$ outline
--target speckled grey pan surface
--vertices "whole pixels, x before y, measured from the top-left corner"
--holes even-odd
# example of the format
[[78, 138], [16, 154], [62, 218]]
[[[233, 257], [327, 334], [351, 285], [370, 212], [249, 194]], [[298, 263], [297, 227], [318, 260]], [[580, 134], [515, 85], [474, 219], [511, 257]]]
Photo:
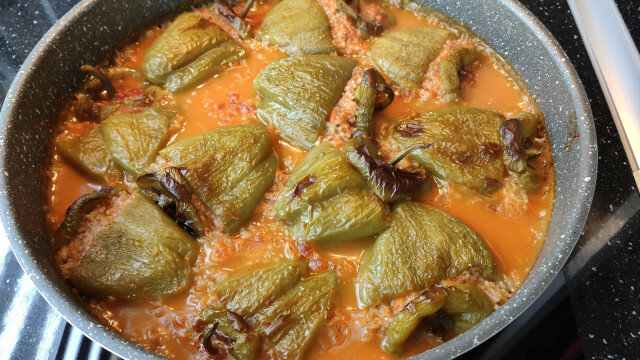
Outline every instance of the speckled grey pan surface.
[[[19, 71], [7, 95], [0, 117], [0, 216], [15, 255], [45, 299], [69, 321], [88, 336], [120, 356], [130, 359], [162, 358], [123, 339], [98, 323], [85, 309], [52, 266], [42, 206], [44, 196], [41, 173], [47, 154], [55, 113], [82, 78], [80, 64], [99, 62], [131, 33], [142, 29], [168, 13], [183, 0], [87, 0], [79, 3], [49, 31], [34, 49]], [[522, 287], [508, 303], [476, 327], [452, 340], [415, 358], [420, 359], [449, 359], [461, 354], [491, 337], [521, 314], [543, 291], [560, 270], [571, 252], [580, 234], [590, 207], [596, 178], [597, 152], [594, 125], [585, 92], [568, 58], [546, 29], [516, 0], [421, 0], [424, 4], [461, 20], [486, 39], [509, 60], [524, 78], [546, 116], [548, 129], [552, 141], [557, 181], [557, 199], [547, 238], [535, 265]], [[579, 135], [567, 151], [566, 146], [575, 130], [575, 118]]]

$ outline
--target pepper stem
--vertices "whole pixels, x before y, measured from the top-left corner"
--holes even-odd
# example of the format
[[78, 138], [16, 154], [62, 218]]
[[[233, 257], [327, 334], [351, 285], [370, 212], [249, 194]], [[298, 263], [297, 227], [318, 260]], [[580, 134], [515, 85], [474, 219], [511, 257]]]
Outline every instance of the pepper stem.
[[255, 1], [256, 0], [248, 0], [240, 15], [239, 16], [240, 19], [244, 19], [250, 10], [253, 5]]
[[114, 98], [116, 95], [116, 91], [114, 86], [108, 78], [103, 72], [96, 68], [90, 65], [82, 65], [81, 68], [83, 71], [87, 72], [98, 79], [106, 90], [108, 94], [110, 99]]
[[390, 160], [389, 163], [390, 164], [394, 166], [398, 163], [408, 155], [415, 150], [419, 149], [423, 149], [427, 148], [432, 147], [432, 145], [427, 143], [420, 143], [410, 146], [399, 153]]
[[213, 324], [213, 326], [204, 334], [203, 339], [203, 346], [208, 353], [212, 355], [217, 355], [219, 351], [213, 345], [211, 341], [211, 339], [217, 328], [218, 324], [217, 322]]

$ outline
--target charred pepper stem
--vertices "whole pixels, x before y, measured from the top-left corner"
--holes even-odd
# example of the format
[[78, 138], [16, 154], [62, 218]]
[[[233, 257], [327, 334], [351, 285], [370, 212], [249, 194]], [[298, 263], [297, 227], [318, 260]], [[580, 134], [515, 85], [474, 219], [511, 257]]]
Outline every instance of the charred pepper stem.
[[396, 165], [403, 159], [414, 151], [418, 149], [425, 149], [433, 146], [427, 143], [419, 143], [410, 146], [405, 149], [393, 157], [389, 162], [389, 164], [394, 166]]
[[250, 25], [244, 18], [250, 9], [253, 1], [248, 2], [240, 16], [238, 16], [232, 8], [227, 4], [222, 2], [218, 2], [214, 3], [213, 9], [223, 20], [231, 25], [236, 31], [243, 40], [248, 37], [250, 30]]
[[142, 175], [135, 181], [142, 192], [150, 196], [164, 211], [168, 215], [173, 219], [184, 229], [192, 235], [198, 237], [202, 236], [204, 232], [204, 226], [195, 208], [191, 203], [192, 195], [192, 189], [190, 184], [183, 172], [187, 169], [175, 167], [170, 167], [150, 173]]
[[96, 68], [90, 65], [81, 65], [81, 69], [86, 72], [97, 78], [108, 93], [110, 100], [116, 96], [116, 90], [114, 86], [108, 78], [103, 72]]
[[253, 5], [255, 1], [256, 0], [248, 0], [240, 15], [239, 16], [240, 19], [245, 19], [245, 18]]
[[410, 198], [426, 190], [425, 187], [428, 183], [426, 178], [423, 174], [406, 171], [396, 167], [379, 159], [377, 144], [373, 140], [359, 136], [350, 140], [345, 147], [346, 157], [353, 167], [359, 171], [374, 193], [381, 198], [383, 202], [391, 202]]

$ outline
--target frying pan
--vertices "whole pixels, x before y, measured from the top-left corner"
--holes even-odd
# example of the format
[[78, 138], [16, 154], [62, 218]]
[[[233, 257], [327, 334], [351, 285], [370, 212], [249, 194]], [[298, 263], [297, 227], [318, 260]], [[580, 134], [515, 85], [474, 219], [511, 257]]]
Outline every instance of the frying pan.
[[[75, 6], [49, 30], [36, 46], [20, 69], [7, 95], [0, 117], [0, 217], [14, 253], [22, 267], [45, 299], [68, 321], [89, 337], [119, 356], [130, 359], [158, 359], [162, 358], [118, 336], [92, 317], [53, 266], [42, 205], [46, 195], [42, 173], [47, 162], [48, 150], [57, 112], [65, 99], [78, 87], [83, 76], [79, 65], [97, 63], [106, 58], [116, 46], [162, 17], [185, 8], [186, 4], [180, 0], [84, 0]], [[589, 210], [595, 186], [597, 163], [597, 152], [595, 128], [587, 97], [574, 68], [556, 40], [526, 8], [515, 0], [420, 0], [423, 4], [454, 17], [467, 24], [506, 57], [525, 80], [546, 116], [556, 172], [557, 194], [548, 234], [537, 261], [519, 291], [495, 313], [470, 330], [446, 343], [419, 355], [414, 359], [449, 359], [464, 353], [491, 337], [519, 316], [547, 287], [563, 266], [579, 237]]]

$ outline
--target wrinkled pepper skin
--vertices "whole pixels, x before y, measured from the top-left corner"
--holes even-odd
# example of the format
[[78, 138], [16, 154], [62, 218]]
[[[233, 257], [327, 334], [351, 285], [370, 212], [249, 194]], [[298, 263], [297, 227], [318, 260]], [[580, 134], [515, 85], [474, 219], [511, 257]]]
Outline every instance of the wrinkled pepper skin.
[[175, 115], [173, 112], [161, 107], [151, 107], [138, 112], [111, 115], [100, 124], [100, 131], [107, 151], [118, 165], [134, 176], [138, 177], [150, 163], [154, 161], [159, 151], [168, 140], [170, 127]]
[[528, 112], [522, 112], [517, 114], [515, 118], [519, 120], [521, 125], [521, 133], [522, 139], [528, 138], [532, 136], [536, 131], [538, 127], [539, 122], [539, 118], [540, 117]]
[[70, 280], [83, 294], [91, 296], [136, 297], [153, 297], [179, 293], [188, 287], [192, 278], [190, 267], [190, 262], [194, 261], [198, 252], [198, 244], [190, 235], [183, 230], [154, 203], [145, 196], [137, 194], [116, 216], [113, 220], [96, 235], [89, 248], [83, 255], [77, 267], [72, 271]]
[[224, 70], [227, 65], [237, 62], [245, 57], [246, 51], [236, 42], [231, 41], [222, 44], [206, 52], [194, 61], [169, 75], [164, 86], [168, 91], [177, 92], [195, 86], [220, 73]]
[[307, 271], [309, 265], [304, 261], [282, 261], [271, 265], [253, 270], [242, 271], [235, 273], [226, 279], [218, 283], [214, 286], [213, 291], [226, 308], [246, 318], [252, 316], [261, 308], [270, 301], [274, 300], [294, 287]]
[[401, 311], [396, 314], [388, 328], [385, 336], [381, 344], [382, 349], [387, 352], [396, 354], [402, 352], [402, 346], [411, 334], [418, 326], [423, 319], [433, 315], [442, 308], [447, 298], [447, 292], [441, 288], [434, 287], [429, 291], [422, 294], [419, 297], [408, 304]]
[[454, 329], [458, 334], [465, 332], [475, 325], [480, 322], [493, 313], [493, 305], [491, 301], [483, 291], [471, 284], [457, 284], [447, 289], [448, 295], [442, 309], [455, 320]]
[[107, 201], [123, 189], [116, 187], [105, 187], [101, 189], [84, 195], [77, 199], [67, 210], [63, 221], [56, 231], [53, 238], [53, 249], [57, 252], [61, 247], [70, 243], [76, 236], [80, 226], [83, 217]]
[[345, 154], [327, 143], [320, 143], [310, 152], [292, 174], [276, 202], [275, 207], [277, 216], [291, 224], [292, 237], [298, 241], [311, 241], [321, 243], [340, 243], [376, 234], [385, 228], [389, 222], [388, 208], [371, 192], [363, 178], [345, 159]]
[[85, 174], [96, 180], [101, 181], [117, 180], [122, 178], [123, 174], [118, 166], [107, 150], [99, 128], [93, 129], [73, 138], [56, 141], [56, 146], [62, 156], [66, 159], [73, 165]]
[[430, 184], [424, 175], [403, 170], [396, 167], [379, 159], [377, 144], [371, 139], [360, 136], [356, 136], [347, 142], [344, 149], [346, 154], [346, 158], [352, 166], [358, 170], [367, 183], [370, 188], [382, 201], [386, 203], [409, 199], [413, 197], [430, 191]]
[[456, 102], [459, 97], [460, 82], [459, 75], [460, 70], [474, 62], [480, 60], [482, 55], [480, 51], [476, 49], [463, 47], [452, 51], [441, 64], [439, 70], [441, 81], [442, 91], [447, 102]]
[[[286, 360], [296, 360], [301, 359], [308, 348], [326, 317], [331, 303], [337, 291], [338, 283], [337, 275], [332, 271], [328, 271], [321, 274], [309, 277], [303, 280], [299, 284], [259, 312], [257, 316], [258, 323], [282, 358]], [[271, 331], [265, 331], [279, 317], [286, 317], [281, 326]]]
[[254, 79], [254, 88], [262, 97], [258, 105], [257, 117], [265, 124], [272, 124], [281, 132], [281, 136], [286, 140], [296, 145], [310, 149], [325, 125], [327, 115], [339, 100], [355, 65], [355, 61], [349, 58], [323, 55], [299, 55], [273, 61]]
[[169, 161], [175, 166], [185, 167], [188, 171], [186, 175], [190, 183], [203, 201], [214, 213], [217, 224], [230, 234], [236, 232], [247, 220], [268, 189], [273, 185], [277, 161], [271, 150], [271, 139], [265, 128], [255, 124], [248, 124], [217, 129], [179, 141], [160, 151], [159, 155]]
[[397, 204], [392, 213], [392, 221], [390, 226], [378, 236], [373, 246], [367, 250], [361, 264], [356, 282], [356, 292], [359, 308], [366, 308], [397, 297], [411, 291], [416, 291], [427, 288], [447, 278], [453, 278], [469, 268], [478, 267], [487, 277], [494, 276], [495, 270], [491, 254], [480, 236], [459, 220], [443, 212], [418, 203], [408, 201]]
[[401, 148], [405, 148], [420, 143], [426, 143], [432, 146], [421, 149], [417, 149], [410, 154], [409, 158], [417, 162], [431, 172], [435, 176], [449, 183], [462, 185], [483, 193], [490, 193], [496, 191], [500, 187], [503, 176], [504, 166], [502, 159], [502, 148], [498, 129], [505, 119], [502, 115], [491, 111], [471, 108], [458, 107], [424, 113], [417, 117], [396, 120], [391, 123], [390, 132], [391, 141]]
[[[223, 66], [244, 56], [244, 51], [236, 44], [232, 38], [221, 29], [198, 14], [188, 12], [179, 15], [151, 45], [145, 54], [142, 66], [142, 72], [146, 79], [155, 84], [166, 85], [172, 91], [178, 91], [196, 84], [220, 72]], [[221, 46], [227, 43], [232, 43], [238, 46], [229, 45]], [[218, 47], [222, 48], [217, 51], [212, 51]]]
[[337, 50], [331, 40], [330, 27], [329, 21], [321, 6], [315, 0], [283, 0], [275, 6], [266, 16], [262, 24], [262, 38], [271, 44], [280, 47], [289, 55], [308, 54], [324, 54], [333, 52]]
[[413, 27], [387, 33], [373, 43], [370, 53], [371, 61], [377, 69], [388, 76], [398, 87], [412, 89], [417, 88], [422, 81], [423, 76], [429, 65], [438, 55], [451, 33], [445, 30], [425, 27]]
[[[252, 360], [257, 359], [261, 348], [261, 339], [259, 335], [250, 328], [241, 328], [247, 326], [244, 324], [240, 325], [231, 321], [235, 316], [226, 310], [212, 308], [208, 308], [203, 311], [202, 318], [203, 320], [216, 326], [215, 331], [223, 335], [223, 340], [230, 340], [231, 344], [230, 352], [234, 359], [241, 360]], [[220, 341], [225, 348], [229, 346], [226, 341]]]

